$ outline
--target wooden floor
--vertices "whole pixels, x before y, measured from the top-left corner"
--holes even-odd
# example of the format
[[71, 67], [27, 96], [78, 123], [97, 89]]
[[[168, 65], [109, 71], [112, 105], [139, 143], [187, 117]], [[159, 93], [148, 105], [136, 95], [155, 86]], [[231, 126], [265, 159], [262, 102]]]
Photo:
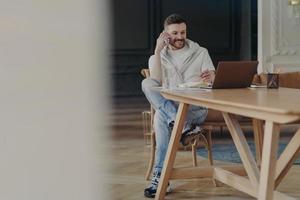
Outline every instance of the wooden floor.
[[[141, 111], [147, 109], [147, 105], [143, 99], [130, 99], [126, 100], [122, 99], [116, 103], [112, 113], [111, 120], [113, 129], [113, 133], [111, 149], [112, 155], [111, 164], [112, 167], [110, 173], [105, 177], [105, 181], [110, 185], [112, 196], [114, 200], [124, 200], [145, 199], [142, 192], [148, 183], [144, 178], [150, 149], [145, 143], [142, 133], [141, 120]], [[214, 187], [210, 179], [201, 179], [199, 180], [177, 180], [171, 182], [172, 192], [166, 196], [166, 199], [179, 199], [192, 200], [196, 199], [211, 200], [243, 200], [254, 199], [247, 195], [224, 185], [220, 187]], [[288, 175], [279, 186], [278, 190], [287, 193], [292, 196], [300, 198], [300, 165], [294, 165]], [[192, 159], [189, 151], [178, 151], [175, 166], [192, 166]], [[208, 161], [198, 156], [199, 161], [199, 165], [208, 165]], [[214, 139], [214, 142], [225, 142], [230, 139], [219, 137]], [[216, 165], [225, 163], [216, 161]]]

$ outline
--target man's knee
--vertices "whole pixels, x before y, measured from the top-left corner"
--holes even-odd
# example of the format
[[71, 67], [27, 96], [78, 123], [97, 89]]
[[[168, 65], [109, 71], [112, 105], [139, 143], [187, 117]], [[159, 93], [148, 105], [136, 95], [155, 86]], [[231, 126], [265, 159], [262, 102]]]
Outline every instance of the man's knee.
[[157, 80], [149, 78], [145, 78], [142, 82], [142, 89], [144, 92], [154, 87], [156, 87], [160, 86], [160, 84]]

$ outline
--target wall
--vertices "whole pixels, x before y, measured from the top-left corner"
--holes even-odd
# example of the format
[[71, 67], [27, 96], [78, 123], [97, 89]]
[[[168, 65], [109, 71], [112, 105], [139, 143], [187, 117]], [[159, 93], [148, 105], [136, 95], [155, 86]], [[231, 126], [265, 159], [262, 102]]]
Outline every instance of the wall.
[[288, 71], [300, 71], [300, 18], [295, 18], [291, 17], [291, 15], [288, 4], [288, 0], [259, 0], [258, 3], [258, 58], [260, 63], [259, 68], [259, 72], [270, 72], [279, 69], [283, 72]]
[[8, 1], [0, 1], [0, 27], [1, 31], [0, 44], [0, 91], [0, 122], [0, 200], [89, 200], [110, 199], [108, 184], [103, 182], [109, 168], [109, 156], [107, 151], [110, 146], [108, 138], [111, 134], [107, 129], [107, 124], [104, 113], [108, 113], [107, 85], [108, 69], [109, 22], [107, 1], [81, 0], [74, 1], [70, 0], [53, 1], [49, 0], [40, 1], [32, 0], [12, 0]]
[[256, 1], [246, 0], [201, 0], [188, 0], [186, 1], [178, 0], [113, 0], [114, 47], [111, 53], [114, 61], [112, 75], [114, 82], [114, 96], [131, 96], [142, 95], [140, 85], [142, 78], [139, 74], [140, 70], [148, 65], [148, 58], [154, 51], [156, 39], [162, 30], [162, 26], [164, 18], [172, 13], [180, 13], [185, 16], [189, 23], [188, 30], [188, 38], [192, 39], [208, 49], [213, 61], [216, 67], [218, 61], [223, 60], [245, 60], [256, 59], [256, 48], [253, 52], [253, 41], [257, 39], [252, 35], [252, 20], [256, 18], [256, 11], [252, 5]]

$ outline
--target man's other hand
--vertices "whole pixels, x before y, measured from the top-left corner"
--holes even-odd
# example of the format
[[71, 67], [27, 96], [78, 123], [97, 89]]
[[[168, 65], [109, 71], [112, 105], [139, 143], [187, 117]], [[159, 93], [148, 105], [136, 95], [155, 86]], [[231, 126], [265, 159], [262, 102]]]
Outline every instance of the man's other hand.
[[203, 82], [210, 83], [212, 84], [214, 81], [215, 75], [215, 71], [213, 70], [207, 70], [203, 71], [200, 75], [201, 80], [203, 80]]

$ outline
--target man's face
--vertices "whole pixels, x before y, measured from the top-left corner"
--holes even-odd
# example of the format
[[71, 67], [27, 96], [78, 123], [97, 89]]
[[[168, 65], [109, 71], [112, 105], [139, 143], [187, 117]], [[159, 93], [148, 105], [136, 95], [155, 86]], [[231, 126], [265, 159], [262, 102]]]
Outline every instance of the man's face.
[[165, 31], [170, 35], [169, 43], [172, 47], [174, 50], [183, 48], [185, 46], [186, 34], [186, 28], [187, 28], [185, 23], [181, 23], [179, 24], [172, 24], [168, 25], [165, 27]]

